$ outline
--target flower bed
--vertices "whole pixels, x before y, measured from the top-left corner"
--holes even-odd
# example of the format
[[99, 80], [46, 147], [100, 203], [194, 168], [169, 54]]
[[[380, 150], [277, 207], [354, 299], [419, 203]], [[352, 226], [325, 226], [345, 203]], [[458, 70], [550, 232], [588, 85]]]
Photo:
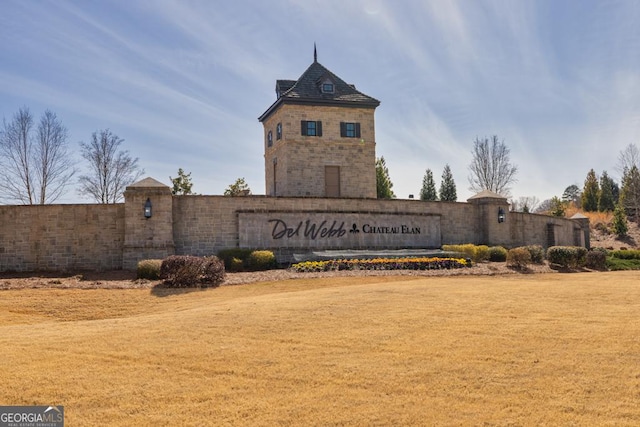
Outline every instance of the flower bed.
[[349, 259], [318, 261], [311, 261], [296, 263], [291, 266], [292, 270], [298, 272], [317, 272], [330, 271], [353, 270], [431, 270], [461, 268], [471, 266], [471, 263], [464, 259], [458, 258], [441, 258], [434, 257], [430, 258], [388, 258], [366, 259]]

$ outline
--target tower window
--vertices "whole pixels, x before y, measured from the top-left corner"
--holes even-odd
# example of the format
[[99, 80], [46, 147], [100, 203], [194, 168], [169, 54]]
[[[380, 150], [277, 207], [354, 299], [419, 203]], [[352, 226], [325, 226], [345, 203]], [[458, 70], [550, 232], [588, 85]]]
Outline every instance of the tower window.
[[342, 122], [340, 124], [340, 131], [341, 137], [354, 138], [361, 138], [360, 129], [360, 123]]
[[323, 83], [322, 86], [322, 92], [325, 93], [334, 93], [334, 85], [331, 83]]
[[269, 147], [271, 147], [273, 143], [272, 132], [273, 131], [269, 131], [267, 137], [268, 148]]
[[301, 135], [306, 136], [322, 136], [322, 121], [301, 121]]
[[276, 139], [278, 140], [282, 139], [282, 124], [280, 123], [278, 123], [276, 129]]

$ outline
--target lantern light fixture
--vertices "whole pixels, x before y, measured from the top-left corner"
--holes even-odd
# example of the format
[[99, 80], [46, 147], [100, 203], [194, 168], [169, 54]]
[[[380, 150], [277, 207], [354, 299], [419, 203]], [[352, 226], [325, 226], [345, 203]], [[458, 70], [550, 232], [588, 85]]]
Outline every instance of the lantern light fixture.
[[148, 219], [152, 217], [152, 204], [149, 198], [148, 197], [144, 205], [144, 216], [147, 220]]
[[505, 211], [500, 207], [498, 210], [498, 223], [503, 223], [505, 220]]

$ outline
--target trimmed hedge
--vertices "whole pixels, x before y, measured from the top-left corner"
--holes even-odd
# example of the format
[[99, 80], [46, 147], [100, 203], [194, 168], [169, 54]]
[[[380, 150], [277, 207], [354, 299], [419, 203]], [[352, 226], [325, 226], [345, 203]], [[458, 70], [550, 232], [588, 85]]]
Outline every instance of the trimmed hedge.
[[264, 250], [259, 251], [255, 251], [251, 252], [245, 263], [248, 269], [252, 271], [261, 271], [266, 270], [273, 269], [277, 267], [277, 263], [275, 255], [270, 251]]
[[501, 246], [494, 246], [489, 248], [489, 261], [492, 262], [505, 262], [507, 259], [508, 250]]
[[463, 254], [477, 263], [477, 262], [488, 261], [490, 256], [490, 248], [485, 245], [461, 244], [463, 245], [443, 245], [441, 249], [445, 252], [451, 252]]
[[531, 256], [531, 262], [537, 264], [543, 264], [545, 259], [545, 251], [543, 247], [539, 245], [531, 245], [523, 247], [528, 250]]
[[615, 250], [610, 253], [612, 257], [620, 259], [633, 260], [640, 260], [640, 250]]
[[607, 254], [606, 250], [600, 250], [596, 249], [588, 252], [586, 256], [585, 262], [585, 266], [588, 268], [598, 270], [607, 270]]
[[614, 271], [627, 270], [640, 270], [640, 250], [616, 250], [614, 251], [610, 251], [607, 260], [607, 266], [610, 270]]
[[171, 256], [166, 258], [162, 262], [160, 272], [160, 277], [164, 282], [164, 284], [170, 287], [218, 287], [224, 280], [225, 272], [224, 263], [218, 258], [214, 256], [208, 257], [182, 256]]
[[162, 261], [161, 259], [149, 259], [139, 261], [137, 265], [137, 278], [139, 279], [158, 280], [160, 277], [160, 272]]
[[274, 269], [278, 266], [276, 258], [273, 251], [236, 248], [225, 249], [218, 252], [218, 256], [224, 263], [226, 271], [232, 272], [255, 271], [260, 271]]
[[226, 270], [232, 272], [244, 271], [244, 265], [245, 261], [253, 251], [253, 249], [232, 248], [230, 249], [224, 249], [219, 251], [217, 255], [223, 262]]
[[558, 265], [562, 267], [571, 268], [573, 269], [583, 267], [585, 266], [587, 253], [587, 249], [583, 247], [571, 246], [553, 246], [547, 249], [547, 259], [550, 263]]
[[532, 261], [531, 253], [527, 247], [518, 247], [509, 250], [507, 254], [507, 258], [506, 260], [507, 266], [515, 268], [522, 270], [526, 269]]

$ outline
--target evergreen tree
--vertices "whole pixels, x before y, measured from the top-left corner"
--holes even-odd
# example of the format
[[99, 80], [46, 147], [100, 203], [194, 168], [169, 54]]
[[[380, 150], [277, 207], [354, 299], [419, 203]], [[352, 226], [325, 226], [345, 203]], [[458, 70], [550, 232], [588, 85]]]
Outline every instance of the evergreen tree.
[[617, 204], [614, 211], [613, 222], [613, 230], [617, 237], [622, 237], [626, 235], [628, 231], [628, 225], [626, 215], [624, 209], [621, 204]]
[[439, 197], [441, 201], [451, 201], [453, 202], [457, 201], [457, 194], [456, 185], [453, 178], [450, 167], [447, 163], [443, 171], [441, 186], [440, 185]]
[[193, 194], [192, 189], [193, 184], [191, 181], [191, 173], [185, 173], [182, 168], [178, 168], [178, 176], [175, 178], [169, 177], [172, 183], [172, 195], [189, 195]]
[[581, 192], [578, 186], [573, 184], [566, 188], [562, 196], [562, 201], [568, 203], [573, 203], [577, 209], [581, 207]]
[[566, 208], [566, 202], [564, 202], [556, 196], [555, 196], [551, 199], [550, 206], [551, 204], [549, 213], [553, 216], [559, 217], [563, 217], [565, 216]]
[[251, 195], [251, 191], [249, 186], [246, 182], [244, 178], [238, 178], [234, 184], [230, 184], [224, 192], [224, 196], [246, 196]]
[[424, 201], [434, 201], [438, 200], [438, 197], [432, 171], [429, 169], [427, 169], [423, 179], [422, 187], [420, 193], [420, 199]]
[[586, 178], [582, 195], [582, 208], [587, 212], [594, 212], [598, 210], [598, 203], [599, 195], [600, 191], [598, 181], [595, 171], [592, 168], [588, 173]]
[[609, 177], [606, 171], [604, 171], [600, 179], [600, 192], [598, 202], [598, 210], [601, 212], [609, 212], [614, 210], [617, 201], [614, 198], [614, 189], [615, 183], [612, 178]]
[[635, 216], [636, 221], [640, 222], [640, 172], [637, 166], [633, 165], [630, 169], [625, 169], [622, 181], [622, 185], [620, 197], [620, 203], [627, 214]]
[[376, 178], [377, 194], [377, 198], [382, 199], [392, 199], [396, 197], [392, 189], [393, 185], [390, 179], [389, 173], [384, 157], [379, 157], [381, 158], [376, 159]]

